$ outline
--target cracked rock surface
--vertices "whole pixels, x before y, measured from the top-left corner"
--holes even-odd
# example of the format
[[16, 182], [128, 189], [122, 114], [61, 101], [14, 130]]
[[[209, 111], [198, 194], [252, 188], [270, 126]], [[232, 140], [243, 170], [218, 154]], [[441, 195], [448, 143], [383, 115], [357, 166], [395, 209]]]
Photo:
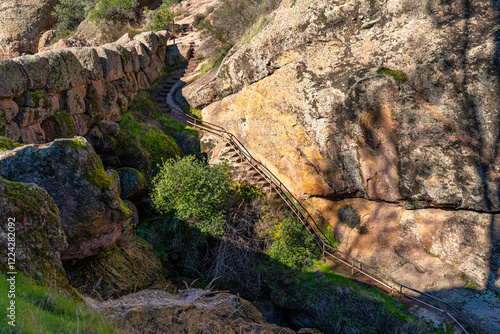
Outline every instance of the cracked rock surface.
[[[500, 197], [500, 114], [498, 33], [500, 29], [499, 6], [495, 1], [459, 1], [427, 0], [423, 1], [381, 0], [368, 1], [284, 0], [276, 12], [273, 21], [247, 43], [234, 47], [216, 73], [184, 88], [182, 93], [193, 107], [203, 108], [203, 119], [223, 126], [238, 137], [254, 156], [272, 171], [318, 218], [331, 226], [342, 249], [384, 272], [419, 289], [430, 291], [457, 289], [477, 288], [483, 291], [499, 291]], [[500, 331], [500, 322], [485, 311], [485, 331]], [[500, 306], [489, 299], [485, 303], [494, 309]]]

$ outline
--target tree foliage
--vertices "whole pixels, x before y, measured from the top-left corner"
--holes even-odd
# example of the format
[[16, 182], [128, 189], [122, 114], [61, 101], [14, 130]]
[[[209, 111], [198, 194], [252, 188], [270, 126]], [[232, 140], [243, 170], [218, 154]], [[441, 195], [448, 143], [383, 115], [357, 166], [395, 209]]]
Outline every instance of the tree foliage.
[[150, 29], [154, 31], [158, 31], [163, 30], [167, 27], [176, 15], [169, 9], [180, 2], [176, 0], [163, 0], [162, 5], [153, 12], [152, 22]]
[[58, 4], [54, 7], [54, 15], [58, 22], [57, 26], [58, 30], [73, 30], [86, 18], [89, 13], [95, 6], [97, 0], [60, 0]]
[[224, 233], [225, 217], [231, 201], [231, 175], [226, 166], [210, 166], [192, 156], [188, 156], [177, 160], [170, 159], [165, 162], [157, 175], [153, 180], [151, 199], [154, 207], [161, 213], [168, 213], [174, 211], [179, 219], [186, 220], [201, 231], [217, 237]]
[[91, 12], [91, 19], [95, 22], [104, 21], [104, 20], [116, 22], [121, 21], [123, 22], [133, 20], [135, 17], [134, 11], [137, 7], [135, 0], [100, 0], [95, 8]]

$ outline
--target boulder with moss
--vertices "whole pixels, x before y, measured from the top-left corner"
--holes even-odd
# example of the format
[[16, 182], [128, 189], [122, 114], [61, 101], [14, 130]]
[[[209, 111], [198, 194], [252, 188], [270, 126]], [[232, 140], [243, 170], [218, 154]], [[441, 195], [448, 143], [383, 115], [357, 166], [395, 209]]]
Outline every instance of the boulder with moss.
[[[44, 188], [32, 183], [28, 184], [13, 182], [0, 178], [0, 266], [4, 272], [15, 271], [23, 273], [49, 285], [55, 284], [61, 287], [69, 287], [61, 261], [60, 253], [66, 249], [68, 245], [65, 234], [60, 224], [60, 212], [54, 201]], [[9, 259], [7, 255], [10, 247], [15, 247], [15, 270], [8, 266]]]
[[95, 152], [91, 144], [81, 137], [77, 137], [73, 139], [63, 139], [41, 145], [29, 145], [0, 153], [0, 176], [16, 182], [35, 183], [45, 188], [55, 201], [61, 213], [61, 224], [68, 238], [69, 248], [62, 253], [62, 259], [82, 258], [93, 255], [97, 255], [110, 249], [121, 234], [122, 230], [130, 221], [132, 217], [132, 213], [119, 197], [111, 179], [106, 173], [101, 161]]
[[116, 170], [119, 174], [122, 194], [121, 197], [124, 199], [132, 199], [137, 198], [146, 194], [147, 193], [148, 185], [147, 180], [143, 173], [133, 168], [128, 167], [124, 167]]
[[110, 250], [100, 255], [91, 257], [82, 260], [78, 260], [66, 264], [65, 268], [72, 286], [76, 288], [79, 292], [94, 298], [101, 299], [107, 299], [114, 298], [152, 286], [153, 284], [157, 284], [161, 287], [165, 287], [166, 283], [162, 273], [162, 265], [151, 245], [141, 238], [128, 233], [124, 233]]

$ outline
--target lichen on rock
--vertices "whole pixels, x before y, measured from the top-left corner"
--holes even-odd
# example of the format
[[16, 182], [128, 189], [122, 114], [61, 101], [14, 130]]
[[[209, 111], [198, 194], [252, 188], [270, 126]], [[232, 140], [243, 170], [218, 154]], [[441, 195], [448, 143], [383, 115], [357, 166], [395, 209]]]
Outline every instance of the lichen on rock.
[[[56, 285], [63, 288], [69, 287], [62, 264], [60, 255], [68, 246], [65, 234], [60, 223], [60, 213], [55, 203], [49, 194], [41, 187], [32, 183], [25, 183], [11, 182], [0, 177], [0, 266], [4, 272], [18, 271], [48, 285]], [[10, 269], [6, 266], [9, 261], [7, 255], [10, 249], [15, 249], [15, 270]]]
[[111, 180], [104, 170], [102, 163], [91, 145], [83, 137], [77, 137], [73, 139], [62, 139], [43, 145], [28, 145], [0, 154], [0, 176], [19, 182], [32, 182], [44, 187], [54, 200], [61, 213], [61, 224], [68, 238], [69, 248], [62, 253], [62, 259], [82, 258], [107, 251], [121, 235], [122, 227], [127, 226], [133, 214], [120, 199]]

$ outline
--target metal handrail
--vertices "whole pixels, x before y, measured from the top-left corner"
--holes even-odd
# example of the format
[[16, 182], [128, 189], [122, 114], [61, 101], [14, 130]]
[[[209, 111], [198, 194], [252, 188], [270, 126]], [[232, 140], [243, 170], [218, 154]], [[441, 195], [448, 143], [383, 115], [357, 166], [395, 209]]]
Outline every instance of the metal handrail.
[[[391, 293], [395, 292], [421, 304], [441, 312], [447, 316], [462, 329], [465, 333], [469, 333], [465, 328], [465, 326], [447, 311], [447, 308], [457, 314], [474, 333], [479, 334], [465, 317], [454, 307], [447, 302], [431, 295], [417, 290], [397, 281], [334, 247], [332, 241], [328, 239], [309, 212], [301, 203], [275, 175], [264, 165], [254, 158], [238, 138], [220, 126], [209, 122], [199, 120], [183, 112], [184, 111], [177, 107], [177, 111], [185, 118], [186, 123], [196, 128], [216, 135], [226, 140], [240, 156], [244, 158], [253, 168], [273, 186], [278, 194], [295, 215], [304, 227], [312, 234], [315, 241], [325, 254], [350, 267], [351, 267], [353, 275], [355, 270], [385, 287], [391, 289]], [[403, 288], [410, 291], [429, 298], [434, 301], [444, 305], [444, 309], [430, 304], [413, 296], [403, 292]], [[350, 263], [340, 258], [337, 253], [349, 259]], [[359, 268], [354, 267], [354, 263], [359, 264]], [[399, 290], [393, 288], [399, 285]], [[367, 270], [373, 272], [368, 274]], [[387, 281], [393, 284], [388, 285]]]

